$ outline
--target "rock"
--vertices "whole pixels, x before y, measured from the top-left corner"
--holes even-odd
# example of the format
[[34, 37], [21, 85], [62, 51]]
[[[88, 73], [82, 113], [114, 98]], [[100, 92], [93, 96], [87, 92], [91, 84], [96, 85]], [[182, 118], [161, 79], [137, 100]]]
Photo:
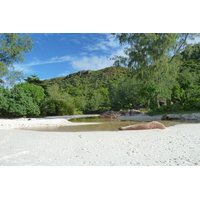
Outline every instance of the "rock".
[[163, 120], [200, 120], [200, 113], [192, 113], [190, 114], [168, 114], [163, 116], [162, 119]]
[[130, 111], [130, 116], [134, 116], [140, 114], [144, 114], [142, 111], [133, 109]]
[[125, 114], [125, 116], [130, 116], [130, 110], [127, 110]]
[[121, 116], [121, 112], [113, 111], [107, 111], [103, 113], [100, 115], [100, 118], [116, 118], [120, 116]]
[[131, 110], [128, 109], [127, 111], [123, 112], [122, 110], [118, 111], [111, 111], [113, 110], [104, 112], [99, 116], [102, 118], [116, 118], [122, 116], [129, 116], [127, 117], [132, 116], [136, 116], [140, 114], [144, 114], [144, 113], [138, 110], [133, 109]]
[[139, 130], [154, 129], [165, 129], [166, 127], [161, 123], [157, 121], [153, 121], [151, 122], [143, 124], [133, 125], [132, 125], [124, 127], [120, 127], [119, 130]]

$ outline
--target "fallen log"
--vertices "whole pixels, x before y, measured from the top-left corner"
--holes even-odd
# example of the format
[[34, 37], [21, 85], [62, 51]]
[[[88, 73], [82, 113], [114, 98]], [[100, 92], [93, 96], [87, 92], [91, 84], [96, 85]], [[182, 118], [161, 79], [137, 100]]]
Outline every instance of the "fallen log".
[[119, 130], [140, 130], [155, 129], [165, 129], [166, 127], [161, 123], [157, 121], [153, 121], [148, 123], [143, 124], [133, 125], [122, 127], [119, 128]]

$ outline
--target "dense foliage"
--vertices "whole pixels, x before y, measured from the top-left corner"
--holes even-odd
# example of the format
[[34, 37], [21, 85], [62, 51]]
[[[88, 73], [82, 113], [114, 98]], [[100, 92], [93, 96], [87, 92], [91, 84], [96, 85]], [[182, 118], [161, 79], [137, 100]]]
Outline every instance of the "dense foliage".
[[[198, 97], [199, 93], [199, 84], [197, 83], [199, 78], [199, 59], [200, 57], [199, 44], [192, 46], [187, 43], [188, 38], [191, 40], [199, 34], [179, 33], [145, 33], [137, 34], [127, 33], [121, 34], [113, 34], [118, 38], [120, 43], [127, 46], [125, 49], [125, 57], [119, 56], [114, 56], [115, 64], [120, 64], [129, 68], [134, 72], [137, 83], [137, 88], [139, 84], [138, 96], [140, 97], [140, 102], [146, 104], [149, 109], [156, 110], [174, 110], [174, 108], [181, 109], [198, 109], [199, 101]], [[166, 105], [160, 108], [160, 101], [164, 101]]]
[[51, 99], [44, 101], [41, 107], [41, 109], [42, 115], [46, 116], [47, 115], [49, 116], [54, 115], [62, 116], [63, 115], [73, 115], [75, 110], [74, 106], [72, 106], [74, 105], [69, 103], [65, 100], [61, 100], [57, 99], [56, 101], [56, 99], [52, 100], [54, 99]]
[[172, 89], [176, 81], [177, 75], [181, 61], [181, 53], [187, 45], [187, 40], [188, 38], [192, 39], [193, 34], [183, 33], [123, 33], [121, 34], [115, 34], [121, 44], [126, 44], [127, 46], [124, 51], [126, 56], [116, 56], [114, 59], [116, 64], [120, 64], [125, 66], [131, 69], [135, 72], [135, 77], [138, 81], [138, 83], [142, 85], [141, 92], [145, 94], [142, 98], [146, 97], [146, 101], [148, 102], [148, 106], [156, 105], [152, 107], [159, 107], [159, 99], [166, 99], [170, 100], [171, 98]]
[[39, 105], [44, 98], [44, 89], [39, 86], [38, 86], [31, 84], [26, 83], [22, 83], [22, 84], [15, 85], [12, 89], [5, 89], [5, 88], [1, 86], [0, 89], [0, 102], [1, 100], [0, 109], [0, 116], [13, 117], [35, 116], [36, 116], [40, 114], [40, 107]]
[[179, 104], [179, 109], [186, 110], [191, 110], [191, 109], [195, 110], [199, 110], [200, 108], [200, 44], [198, 44], [192, 47], [192, 48], [188, 46], [184, 52], [182, 54], [182, 63], [179, 68], [179, 72], [177, 78], [177, 82], [174, 87], [172, 91], [172, 100], [177, 106], [177, 110]]

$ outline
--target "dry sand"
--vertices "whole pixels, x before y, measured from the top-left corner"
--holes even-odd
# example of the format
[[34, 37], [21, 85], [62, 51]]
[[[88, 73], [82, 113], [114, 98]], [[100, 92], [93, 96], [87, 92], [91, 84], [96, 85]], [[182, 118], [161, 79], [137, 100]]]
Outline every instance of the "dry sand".
[[140, 165], [147, 166], [178, 166], [176, 165], [187, 166], [200, 165], [200, 123], [196, 124], [186, 124], [173, 126], [163, 130], [154, 129], [154, 130], [121, 131], [81, 132], [47, 132], [24, 130], [16, 129], [16, 128], [28, 126], [28, 124], [34, 126], [38, 125], [43, 126], [49, 125], [50, 122], [57, 125], [68, 125], [72, 124], [65, 119], [31, 120], [30, 121], [22, 119], [20, 120], [12, 120], [12, 122], [8, 120], [0, 120], [0, 165], [9, 166], [13, 166], [17, 165], [24, 166], [30, 165], [33, 166], [37, 165], [42, 166], [88, 166], [92, 165], [97, 166], [136, 166]]
[[[83, 125], [83, 123], [76, 123], [71, 122], [66, 119], [58, 118], [24, 118], [21, 118], [17, 119], [0, 119], [0, 129], [13, 129], [24, 128], [41, 127], [52, 127], [50, 126], [57, 127], [64, 126], [79, 125]], [[92, 124], [90, 123], [84, 123], [86, 125]], [[98, 124], [97, 122], [96, 124]]]

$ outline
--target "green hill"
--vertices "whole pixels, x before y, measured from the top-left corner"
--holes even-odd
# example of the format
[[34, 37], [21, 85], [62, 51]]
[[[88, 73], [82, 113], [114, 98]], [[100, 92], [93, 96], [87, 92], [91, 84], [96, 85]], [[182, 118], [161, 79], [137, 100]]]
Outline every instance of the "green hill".
[[80, 71], [76, 73], [70, 74], [64, 77], [60, 77], [44, 80], [45, 85], [49, 86], [54, 84], [58, 84], [62, 88], [70, 88], [68, 89], [75, 87], [78, 89], [84, 90], [88, 90], [90, 88], [97, 89], [101, 87], [106, 87], [107, 89], [110, 85], [110, 84], [118, 82], [126, 76], [130, 75], [130, 70], [126, 68], [117, 66], [119, 67], [108, 67], [97, 71], [87, 70]]
[[126, 68], [117, 66], [119, 67], [109, 67], [99, 70], [93, 71], [89, 70], [85, 70], [74, 73], [64, 77], [60, 77], [44, 80], [44, 84], [47, 88], [47, 93], [49, 94], [49, 98], [56, 99], [64, 99], [73, 104], [77, 109], [86, 113], [89, 112], [101, 111], [106, 110], [111, 108], [110, 99], [110, 91], [112, 86], [118, 84], [131, 75], [130, 70]]

